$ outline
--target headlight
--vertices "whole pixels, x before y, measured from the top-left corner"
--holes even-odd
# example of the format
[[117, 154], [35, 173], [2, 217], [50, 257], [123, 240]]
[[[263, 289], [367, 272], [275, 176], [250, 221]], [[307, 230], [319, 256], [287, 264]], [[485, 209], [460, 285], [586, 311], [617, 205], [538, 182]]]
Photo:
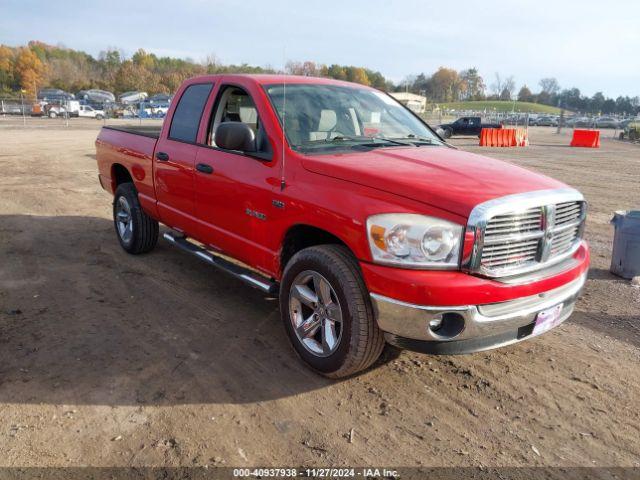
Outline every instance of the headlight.
[[382, 214], [372, 216], [367, 219], [367, 227], [368, 237], [373, 259], [377, 263], [401, 266], [412, 268], [456, 268], [459, 263], [463, 226], [442, 219], [416, 214]]

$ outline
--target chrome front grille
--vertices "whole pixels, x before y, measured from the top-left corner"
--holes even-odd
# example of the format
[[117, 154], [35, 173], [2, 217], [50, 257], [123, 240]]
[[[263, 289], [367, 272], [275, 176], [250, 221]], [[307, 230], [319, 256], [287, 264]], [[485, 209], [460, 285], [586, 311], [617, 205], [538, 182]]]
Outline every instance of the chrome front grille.
[[467, 269], [491, 277], [511, 276], [539, 269], [556, 262], [574, 252], [580, 242], [586, 213], [586, 205], [580, 193], [569, 189], [558, 191], [546, 191], [510, 196], [488, 202], [479, 206], [472, 212], [467, 230], [474, 233], [474, 246], [472, 255], [466, 262]]

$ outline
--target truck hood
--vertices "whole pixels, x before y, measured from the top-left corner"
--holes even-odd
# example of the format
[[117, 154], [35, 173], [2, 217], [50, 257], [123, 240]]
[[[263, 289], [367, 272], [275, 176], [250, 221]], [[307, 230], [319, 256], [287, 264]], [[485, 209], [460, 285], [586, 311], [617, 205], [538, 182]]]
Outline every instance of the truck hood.
[[302, 166], [311, 172], [351, 182], [415, 200], [468, 218], [471, 211], [478, 204], [501, 196], [538, 190], [566, 188], [563, 183], [545, 176], [505, 162], [459, 150], [444, 147], [424, 146], [415, 148], [399, 147], [380, 148], [366, 152], [351, 152], [303, 157]]

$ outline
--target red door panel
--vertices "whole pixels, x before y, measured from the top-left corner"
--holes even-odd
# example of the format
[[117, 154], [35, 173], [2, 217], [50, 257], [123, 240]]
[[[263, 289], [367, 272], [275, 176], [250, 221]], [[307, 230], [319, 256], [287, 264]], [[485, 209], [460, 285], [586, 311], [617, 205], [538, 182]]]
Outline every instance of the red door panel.
[[[156, 146], [155, 171], [156, 196], [158, 204], [158, 211], [162, 222], [181, 231], [192, 233], [196, 229], [195, 214], [194, 169], [196, 152], [198, 147], [194, 145], [173, 140], [161, 139]], [[168, 160], [161, 160], [157, 157], [164, 154], [168, 156]]]
[[265, 246], [265, 236], [269, 234], [270, 213], [272, 212], [273, 181], [269, 181], [273, 174], [273, 163], [259, 160], [254, 158], [207, 147], [199, 147], [195, 163], [209, 165], [214, 170], [211, 174], [195, 171], [196, 212], [200, 226], [199, 237], [203, 242], [233, 257], [256, 266], [264, 265], [273, 254]]

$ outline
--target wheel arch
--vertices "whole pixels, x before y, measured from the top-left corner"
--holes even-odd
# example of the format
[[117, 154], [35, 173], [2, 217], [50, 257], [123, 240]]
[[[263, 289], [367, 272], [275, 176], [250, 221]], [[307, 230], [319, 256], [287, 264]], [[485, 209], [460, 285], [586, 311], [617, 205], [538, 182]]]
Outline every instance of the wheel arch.
[[115, 192], [118, 186], [124, 183], [130, 182], [133, 183], [133, 178], [131, 174], [127, 168], [123, 165], [119, 163], [113, 163], [110, 170], [111, 176], [112, 191]]
[[352, 255], [357, 259], [354, 249], [341, 237], [325, 228], [303, 223], [299, 223], [291, 226], [285, 232], [281, 245], [279, 259], [279, 273], [282, 274], [288, 262], [296, 253], [305, 248], [318, 245], [334, 244], [341, 245], [347, 248]]

